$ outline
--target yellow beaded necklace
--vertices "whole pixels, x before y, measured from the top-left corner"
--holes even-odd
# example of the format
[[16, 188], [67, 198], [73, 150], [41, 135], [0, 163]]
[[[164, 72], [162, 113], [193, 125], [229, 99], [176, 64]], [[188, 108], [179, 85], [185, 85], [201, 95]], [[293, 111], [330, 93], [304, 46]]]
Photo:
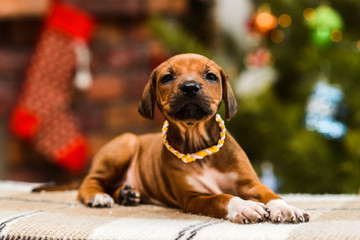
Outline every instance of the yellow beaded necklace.
[[163, 125], [162, 131], [162, 135], [163, 143], [170, 152], [180, 159], [185, 163], [196, 161], [197, 159], [201, 159], [214, 153], [218, 152], [221, 147], [223, 146], [226, 135], [226, 130], [224, 122], [218, 113], [215, 118], [218, 123], [221, 130], [220, 133], [220, 137], [218, 141], [217, 145], [215, 145], [197, 152], [196, 153], [186, 154], [181, 153], [173, 148], [168, 142], [167, 139], [167, 133], [169, 125], [169, 123], [166, 119]]

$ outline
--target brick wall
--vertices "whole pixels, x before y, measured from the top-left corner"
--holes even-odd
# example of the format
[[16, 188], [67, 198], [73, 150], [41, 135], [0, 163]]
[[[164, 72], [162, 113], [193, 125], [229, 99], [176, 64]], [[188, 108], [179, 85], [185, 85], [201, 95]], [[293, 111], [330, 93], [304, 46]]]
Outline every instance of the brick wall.
[[[188, 0], [106, 0], [102, 1], [94, 0], [67, 0], [72, 3], [91, 13], [96, 16], [98, 24], [95, 34], [90, 44], [92, 55], [91, 69], [93, 74], [93, 85], [86, 91], [73, 90], [72, 109], [89, 141], [90, 157], [105, 143], [115, 136], [127, 131], [138, 133], [161, 130], [162, 117], [157, 113], [155, 121], [146, 120], [137, 113], [137, 105], [151, 70], [164, 58], [170, 54], [150, 32], [147, 27], [147, 16], [154, 13], [171, 15], [173, 17], [179, 17], [187, 11]], [[33, 13], [28, 9], [24, 14], [24, 5], [18, 13], [14, 7], [12, 14], [3, 15], [0, 10], [0, 114], [1, 134], [0, 143], [5, 152], [1, 154], [0, 162], [2, 170], [0, 178], [33, 181], [66, 180], [73, 177], [66, 174], [33, 150], [31, 146], [13, 137], [5, 128], [12, 108], [16, 101], [16, 97], [20, 90], [24, 72], [30, 57], [46, 11], [46, 1], [41, 0], [41, 9], [34, 7]], [[26, 1], [16, 0], [2, 0], [0, 5], [8, 2], [26, 4]]]

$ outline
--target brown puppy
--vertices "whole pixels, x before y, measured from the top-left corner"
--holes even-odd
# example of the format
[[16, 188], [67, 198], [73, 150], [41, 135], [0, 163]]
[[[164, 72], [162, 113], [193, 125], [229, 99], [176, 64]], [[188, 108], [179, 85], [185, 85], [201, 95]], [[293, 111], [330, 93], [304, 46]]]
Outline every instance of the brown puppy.
[[[89, 173], [81, 184], [78, 195], [79, 200], [90, 207], [111, 207], [116, 202], [120, 204], [133, 205], [140, 202], [158, 204], [174, 207], [179, 207], [186, 212], [227, 219], [239, 223], [252, 223], [265, 221], [269, 219], [274, 222], [303, 222], [309, 220], [309, 216], [301, 210], [287, 204], [276, 194], [260, 182], [245, 153], [231, 135], [227, 132], [226, 138], [219, 151], [203, 158], [189, 163], [185, 163], [164, 146], [161, 133], [137, 136], [129, 133], [124, 134], [116, 138], [102, 148], [95, 157]], [[184, 54], [174, 56], [157, 67], [152, 73], [144, 91], [139, 107], [140, 114], [147, 118], [153, 118], [155, 102], [169, 123], [167, 138], [169, 145], [181, 153], [193, 153], [217, 144], [220, 137], [219, 123], [214, 118], [221, 102], [224, 100], [227, 120], [233, 117], [237, 110], [237, 104], [226, 75], [222, 69], [214, 62], [202, 56], [194, 54]]]

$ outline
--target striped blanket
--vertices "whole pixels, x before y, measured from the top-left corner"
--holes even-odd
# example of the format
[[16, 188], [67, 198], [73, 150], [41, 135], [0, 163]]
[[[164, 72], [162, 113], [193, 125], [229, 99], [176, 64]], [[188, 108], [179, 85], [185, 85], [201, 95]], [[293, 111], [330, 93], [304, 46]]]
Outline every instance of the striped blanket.
[[294, 224], [280, 224], [264, 223], [248, 225], [238, 225], [225, 220], [215, 219], [203, 216], [186, 214], [177, 209], [173, 209], [151, 205], [143, 205], [132, 207], [115, 206], [114, 208], [100, 209], [87, 208], [76, 201], [76, 192], [72, 191], [45, 193], [29, 193], [34, 184], [0, 181], [0, 240], [11, 239], [37, 240], [54, 239], [108, 239], [169, 239], [173, 240], [198, 239], [322, 239], [360, 239], [360, 195], [283, 195], [282, 197], [289, 203], [304, 209], [311, 215], [310, 223]]

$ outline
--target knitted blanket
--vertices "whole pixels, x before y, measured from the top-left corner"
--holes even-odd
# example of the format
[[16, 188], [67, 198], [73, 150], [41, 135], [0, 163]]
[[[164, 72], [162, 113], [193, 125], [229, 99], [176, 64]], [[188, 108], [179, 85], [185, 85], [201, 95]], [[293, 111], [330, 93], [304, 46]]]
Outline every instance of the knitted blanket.
[[76, 201], [76, 191], [37, 193], [29, 193], [35, 184], [0, 181], [0, 240], [15, 239], [43, 240], [48, 239], [129, 239], [170, 239], [174, 240], [197, 239], [321, 239], [360, 239], [360, 195], [281, 195], [287, 202], [304, 209], [311, 215], [311, 222], [299, 224], [279, 224], [265, 223], [246, 225], [235, 224], [228, 221], [184, 213], [180, 210], [151, 205], [141, 205], [134, 207], [115, 206], [114, 208], [98, 209], [88, 208]]

